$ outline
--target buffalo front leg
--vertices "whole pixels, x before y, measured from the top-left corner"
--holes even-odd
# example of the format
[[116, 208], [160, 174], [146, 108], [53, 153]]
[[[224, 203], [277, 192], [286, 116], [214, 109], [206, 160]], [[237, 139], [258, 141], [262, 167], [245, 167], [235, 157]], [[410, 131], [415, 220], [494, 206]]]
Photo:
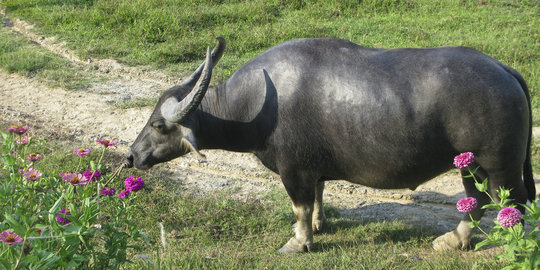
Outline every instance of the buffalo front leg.
[[314, 233], [317, 233], [321, 231], [326, 219], [324, 214], [323, 207], [323, 193], [325, 185], [324, 181], [320, 180], [317, 184], [316, 188], [314, 208], [312, 222], [312, 228]]
[[315, 197], [315, 181], [311, 181], [309, 176], [297, 173], [292, 174], [282, 174], [281, 177], [287, 191], [292, 201], [292, 206], [296, 221], [295, 234], [278, 252], [287, 254], [291, 253], [306, 252], [311, 251], [313, 244], [313, 233], [312, 222]]

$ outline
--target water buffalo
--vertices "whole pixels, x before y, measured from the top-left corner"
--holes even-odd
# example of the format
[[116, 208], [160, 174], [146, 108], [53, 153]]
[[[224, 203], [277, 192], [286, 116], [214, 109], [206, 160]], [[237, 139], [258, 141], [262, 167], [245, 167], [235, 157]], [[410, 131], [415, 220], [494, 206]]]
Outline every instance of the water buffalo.
[[[517, 203], [525, 203], [536, 195], [531, 171], [530, 150], [532, 123], [529, 93], [524, 78], [513, 69], [473, 49], [464, 47], [445, 47], [418, 49], [377, 49], [362, 47], [345, 40], [329, 38], [302, 39], [287, 41], [264, 52], [245, 64], [227, 80], [216, 86], [208, 87], [213, 68], [225, 49], [225, 40], [219, 36], [218, 44], [192, 76], [179, 85], [164, 92], [147, 123], [131, 147], [125, 163], [140, 169], [147, 169], [158, 163], [168, 161], [190, 152], [200, 153], [198, 149], [219, 149], [254, 153], [266, 167], [279, 174], [292, 203], [297, 222], [295, 235], [279, 250], [284, 253], [309, 251], [313, 245], [313, 233], [319, 231], [325, 220], [322, 204], [324, 180], [343, 179], [374, 188], [413, 188], [451, 168], [454, 155], [469, 151], [476, 155], [477, 176], [482, 179], [489, 176], [489, 192], [497, 199], [496, 189], [500, 186], [512, 189], [511, 198]], [[434, 240], [435, 249], [454, 249], [468, 246], [471, 233], [468, 223], [469, 217], [465, 216], [455, 230]], [[466, 196], [477, 197], [480, 206], [488, 203], [488, 196], [477, 191], [471, 179], [463, 178]], [[478, 207], [471, 213], [477, 221], [485, 211]]]

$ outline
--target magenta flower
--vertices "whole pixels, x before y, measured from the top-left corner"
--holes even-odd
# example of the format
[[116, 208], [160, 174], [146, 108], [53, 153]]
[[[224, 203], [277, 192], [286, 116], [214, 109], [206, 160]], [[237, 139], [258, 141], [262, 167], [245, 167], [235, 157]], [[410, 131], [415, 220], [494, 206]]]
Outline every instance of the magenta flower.
[[130, 192], [129, 190], [122, 190], [118, 195], [119, 198], [125, 198], [129, 196]]
[[463, 198], [458, 201], [456, 206], [459, 212], [469, 212], [476, 208], [478, 204], [477, 200], [473, 197], [467, 197]]
[[111, 187], [105, 187], [103, 188], [102, 188], [100, 192], [102, 194], [100, 195], [107, 196], [112, 196], [116, 194], [116, 189], [115, 189]]
[[467, 167], [470, 163], [474, 162], [474, 154], [471, 152], [466, 152], [460, 154], [454, 158], [454, 162], [453, 163], [456, 167], [461, 169]]
[[38, 161], [38, 160], [42, 158], [42, 155], [38, 153], [32, 153], [30, 154], [25, 156], [27, 160], [28, 160], [32, 162]]
[[[57, 222], [62, 225], [65, 225], [71, 223], [71, 221], [66, 218], [62, 217], [64, 216], [57, 215], [56, 218]], [[59, 211], [59, 213], [67, 216], [68, 215], [70, 216], [71, 214], [69, 209], [65, 209], [65, 208]]]
[[143, 188], [144, 186], [144, 182], [141, 177], [131, 176], [130, 176], [124, 180], [125, 184], [126, 190], [131, 191], [137, 191]]
[[98, 181], [101, 177], [101, 173], [98, 171], [86, 170], [83, 174], [84, 178], [88, 179], [93, 182]]
[[89, 179], [85, 178], [82, 174], [70, 173], [61, 173], [60, 175], [63, 179], [65, 181], [75, 186], [80, 185], [85, 185], [89, 183]]
[[91, 153], [91, 150], [89, 149], [82, 148], [78, 148], [73, 151], [76, 155], [77, 154], [81, 156], [81, 158], [85, 156], [86, 155]]
[[16, 139], [16, 143], [19, 145], [23, 145], [29, 143], [30, 139], [30, 137], [26, 136], [23, 137], [19, 139], [19, 138]]
[[113, 141], [105, 139], [101, 140], [102, 139], [98, 139], [95, 141], [99, 143], [104, 146], [106, 147], [104, 148], [106, 148], [110, 146], [114, 146], [118, 143], [115, 141]]
[[521, 212], [517, 209], [512, 207], [505, 207], [499, 212], [497, 216], [497, 220], [501, 226], [507, 228], [512, 227], [521, 221], [522, 216]]
[[0, 241], [5, 242], [6, 245], [11, 245], [16, 244], [23, 241], [23, 239], [15, 233], [11, 232], [3, 231], [5, 232], [0, 233]]
[[41, 177], [42, 173], [37, 170], [30, 168], [30, 169], [24, 172], [23, 177], [30, 181], [35, 181], [39, 179]]
[[8, 132], [21, 135], [25, 133], [29, 130], [29, 128], [28, 126], [16, 125], [11, 125], [13, 126], [8, 126], [6, 129]]

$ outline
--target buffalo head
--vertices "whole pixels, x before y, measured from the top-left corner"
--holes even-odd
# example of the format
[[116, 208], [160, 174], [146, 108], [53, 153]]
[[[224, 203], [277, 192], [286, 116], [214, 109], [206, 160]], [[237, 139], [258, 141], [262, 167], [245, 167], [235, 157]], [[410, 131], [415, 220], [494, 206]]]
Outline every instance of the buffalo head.
[[206, 59], [190, 77], [177, 86], [173, 87], [165, 92], [160, 98], [153, 112], [148, 121], [130, 148], [126, 163], [128, 167], [134, 166], [139, 169], [147, 169], [158, 163], [165, 162], [186, 154], [190, 152], [195, 152], [200, 154], [197, 147], [192, 129], [189, 127], [191, 123], [190, 116], [197, 108], [201, 102], [209, 86], [213, 68], [217, 63], [221, 57], [225, 48], [225, 40], [221, 37], [217, 37], [218, 43], [211, 54], [209, 49], [207, 50]]

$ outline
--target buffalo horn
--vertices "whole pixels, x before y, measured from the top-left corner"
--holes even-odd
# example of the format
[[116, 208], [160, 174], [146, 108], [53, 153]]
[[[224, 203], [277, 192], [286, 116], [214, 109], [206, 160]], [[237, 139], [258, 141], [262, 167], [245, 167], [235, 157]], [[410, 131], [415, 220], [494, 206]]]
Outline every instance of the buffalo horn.
[[[161, 107], [162, 114], [165, 119], [171, 122], [182, 123], [193, 111], [197, 109], [203, 98], [208, 88], [211, 78], [213, 65], [212, 64], [212, 58], [209, 47], [207, 51], [205, 63], [204, 68], [202, 71], [202, 75], [195, 86], [192, 91], [179, 102], [173, 97], [169, 98]], [[185, 103], [190, 102], [187, 104]]]
[[[213, 64], [212, 69], [216, 65], [222, 56], [224, 52], [226, 46], [226, 42], [224, 38], [221, 36], [219, 36], [215, 38], [219, 41], [218, 42], [212, 51], [212, 58]], [[203, 62], [190, 77], [184, 80], [181, 84], [182, 86], [190, 88], [193, 88], [196, 81], [197, 82], [198, 81], [203, 69], [205, 65], [205, 62]]]

